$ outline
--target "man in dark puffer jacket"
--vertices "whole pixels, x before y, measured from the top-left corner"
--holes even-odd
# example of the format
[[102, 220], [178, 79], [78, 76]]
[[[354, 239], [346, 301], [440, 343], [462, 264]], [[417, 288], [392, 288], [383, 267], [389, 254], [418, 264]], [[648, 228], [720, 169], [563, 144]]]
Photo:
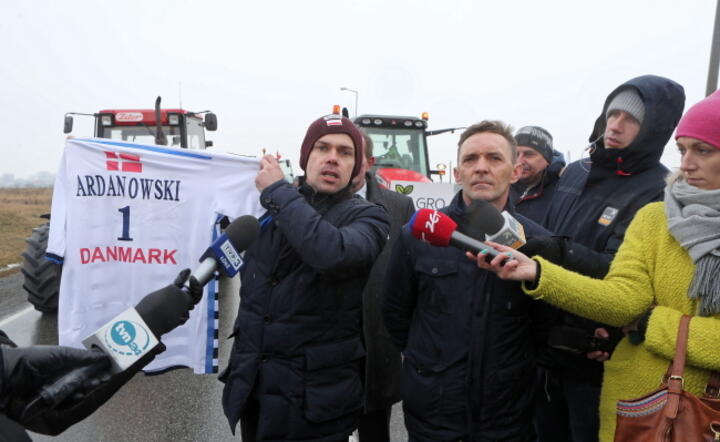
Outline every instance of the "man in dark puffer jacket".
[[361, 339], [362, 290], [371, 266], [385, 244], [390, 225], [384, 209], [350, 193], [351, 178], [360, 172], [363, 154], [361, 134], [349, 119], [334, 114], [322, 117], [311, 124], [302, 145], [300, 163], [305, 175], [297, 188], [286, 182], [276, 160], [271, 156], [264, 157], [256, 181], [263, 207], [269, 211], [261, 217], [261, 235], [247, 251], [241, 277], [241, 302], [233, 333], [235, 337], [228, 367], [219, 378], [224, 382], [223, 407], [233, 432], [239, 419], [243, 441], [308, 441], [331, 442], [345, 441], [358, 424], [363, 396], [361, 370], [365, 354]]
[[[558, 237], [531, 239], [523, 250], [527, 255], [538, 254], [571, 270], [597, 278], [603, 278], [624, 237], [625, 231], [638, 210], [648, 203], [662, 199], [667, 170], [660, 162], [661, 155], [683, 111], [685, 97], [682, 86], [667, 78], [646, 75], [627, 81], [609, 94], [590, 136], [591, 146], [590, 160], [576, 161], [567, 166], [558, 183], [543, 225]], [[540, 441], [596, 441], [598, 432], [598, 405], [603, 368], [602, 362], [609, 357], [609, 351], [593, 351], [588, 354], [578, 349], [576, 353], [554, 349], [545, 362], [548, 366], [542, 382], [546, 395], [541, 396], [536, 411], [536, 425]], [[559, 340], [563, 336], [582, 336], [608, 338], [610, 348], [622, 337], [620, 330], [566, 313], [551, 334], [552, 346], [572, 348], [573, 344]]]

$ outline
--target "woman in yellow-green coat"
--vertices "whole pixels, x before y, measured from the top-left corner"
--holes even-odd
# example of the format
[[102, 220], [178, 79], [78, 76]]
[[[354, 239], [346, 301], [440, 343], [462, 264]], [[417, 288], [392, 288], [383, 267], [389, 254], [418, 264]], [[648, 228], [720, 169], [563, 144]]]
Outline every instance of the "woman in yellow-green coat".
[[607, 275], [602, 281], [568, 271], [540, 257], [529, 258], [517, 251], [493, 243], [497, 249], [512, 255], [515, 259], [501, 266], [502, 256], [486, 264], [482, 251], [476, 258], [479, 267], [494, 271], [503, 279], [523, 280], [526, 293], [572, 313], [625, 329], [630, 332], [619, 344], [605, 365], [600, 405], [600, 441], [612, 441], [615, 433], [617, 401], [640, 398], [658, 388], [675, 352], [678, 327], [682, 314], [691, 315], [684, 388], [695, 394], [702, 394], [712, 370], [720, 370], [720, 94], [716, 93], [692, 107], [680, 121], [675, 139], [682, 159], [680, 171], [668, 178], [664, 201], [647, 205], [636, 214]]

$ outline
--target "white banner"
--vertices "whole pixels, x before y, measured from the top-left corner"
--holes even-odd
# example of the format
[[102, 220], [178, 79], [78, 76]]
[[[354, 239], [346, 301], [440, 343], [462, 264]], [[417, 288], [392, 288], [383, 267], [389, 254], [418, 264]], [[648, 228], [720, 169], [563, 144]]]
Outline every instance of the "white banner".
[[453, 184], [449, 183], [434, 183], [406, 181], [393, 181], [392, 190], [406, 195], [411, 197], [417, 210], [424, 208], [433, 209], [441, 209], [449, 205], [456, 192]]

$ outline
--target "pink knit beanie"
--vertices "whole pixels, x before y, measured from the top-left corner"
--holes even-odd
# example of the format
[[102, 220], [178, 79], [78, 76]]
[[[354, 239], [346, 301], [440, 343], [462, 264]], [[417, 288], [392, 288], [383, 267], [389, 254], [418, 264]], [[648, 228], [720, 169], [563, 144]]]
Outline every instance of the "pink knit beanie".
[[694, 138], [709, 144], [714, 147], [720, 149], [720, 91], [716, 91], [712, 95], [697, 103], [689, 109], [681, 119], [677, 128], [675, 138], [684, 137], [689, 137]]

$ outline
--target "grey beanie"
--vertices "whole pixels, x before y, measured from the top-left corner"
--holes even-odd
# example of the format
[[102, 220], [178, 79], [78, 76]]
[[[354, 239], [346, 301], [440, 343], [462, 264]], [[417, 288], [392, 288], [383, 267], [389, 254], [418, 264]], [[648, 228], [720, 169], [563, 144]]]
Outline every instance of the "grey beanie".
[[551, 134], [544, 128], [537, 126], [526, 126], [521, 128], [516, 132], [515, 137], [518, 146], [526, 146], [532, 148], [542, 155], [549, 165], [552, 161], [553, 149], [553, 139]]
[[606, 120], [614, 110], [618, 110], [627, 112], [631, 115], [641, 124], [643, 123], [645, 112], [645, 107], [642, 99], [635, 88], [628, 88], [618, 93], [612, 100], [608, 106], [606, 113]]

